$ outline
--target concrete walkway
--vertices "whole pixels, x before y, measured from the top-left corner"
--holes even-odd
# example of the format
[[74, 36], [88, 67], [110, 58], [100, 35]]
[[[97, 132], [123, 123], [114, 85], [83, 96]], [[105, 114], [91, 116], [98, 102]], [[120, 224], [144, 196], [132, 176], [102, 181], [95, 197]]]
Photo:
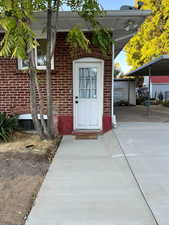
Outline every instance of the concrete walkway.
[[98, 140], [75, 140], [73, 136], [65, 136], [54, 159], [49, 171], [38, 195], [35, 205], [32, 210], [28, 219], [26, 225], [155, 225], [154, 220], [141, 194], [131, 173], [115, 136], [112, 132], [107, 133], [107, 134], [100, 136]]
[[169, 225], [169, 123], [133, 123], [121, 123], [115, 131], [118, 138], [122, 147], [133, 170], [148, 202], [154, 214], [156, 219], [160, 225]]

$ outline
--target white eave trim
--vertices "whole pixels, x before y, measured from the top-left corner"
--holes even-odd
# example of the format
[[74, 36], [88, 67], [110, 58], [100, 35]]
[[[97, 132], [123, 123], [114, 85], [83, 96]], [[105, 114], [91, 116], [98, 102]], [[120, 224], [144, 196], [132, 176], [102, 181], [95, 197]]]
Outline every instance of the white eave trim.
[[[107, 17], [114, 17], [112, 16], [118, 17], [116, 16], [123, 17], [142, 16], [144, 16], [142, 17], [151, 15], [152, 10], [105, 10], [106, 15], [104, 16]], [[78, 18], [80, 17], [77, 12], [67, 11], [60, 11], [59, 14], [59, 16], [63, 18], [65, 17]], [[46, 11], [42, 11], [44, 12], [35, 12], [35, 15], [36, 13], [37, 17], [39, 17], [43, 18], [45, 14], [46, 17]], [[97, 17], [100, 18], [105, 18], [103, 17]]]

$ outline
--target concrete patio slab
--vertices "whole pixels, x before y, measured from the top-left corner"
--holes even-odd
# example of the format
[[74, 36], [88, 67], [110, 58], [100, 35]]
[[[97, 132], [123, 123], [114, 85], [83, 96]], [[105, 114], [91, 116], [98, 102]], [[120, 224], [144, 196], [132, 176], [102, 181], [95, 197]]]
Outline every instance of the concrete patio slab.
[[36, 200], [35, 205], [32, 210], [26, 223], [26, 225], [155, 225], [154, 220], [142, 196], [130, 171], [121, 150], [115, 135], [111, 132], [104, 135], [99, 136], [98, 140], [77, 140], [72, 136], [65, 136], [54, 159]]
[[116, 134], [125, 153], [133, 171], [150, 206], [157, 220], [160, 225], [169, 225], [169, 123], [120, 123], [118, 127], [115, 131]]

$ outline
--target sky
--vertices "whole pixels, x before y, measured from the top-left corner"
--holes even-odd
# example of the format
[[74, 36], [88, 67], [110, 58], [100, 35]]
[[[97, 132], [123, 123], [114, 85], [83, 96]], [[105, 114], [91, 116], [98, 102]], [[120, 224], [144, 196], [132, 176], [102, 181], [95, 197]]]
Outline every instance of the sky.
[[109, 8], [109, 10], [113, 9], [111, 10], [118, 9], [116, 10], [121, 9], [119, 8], [123, 5], [128, 5], [132, 6], [134, 1], [135, 0], [99, 0], [99, 1], [103, 7], [103, 8], [108, 10]]
[[[112, 8], [112, 10], [121, 9], [119, 8], [123, 5], [128, 5], [133, 6], [134, 0], [99, 0], [99, 1], [103, 7], [103, 8], [109, 10], [107, 9], [111, 10]], [[123, 51], [117, 56], [115, 61], [120, 63], [122, 71], [125, 73], [127, 73], [130, 69], [130, 68], [127, 63], [126, 60], [125, 54]]]

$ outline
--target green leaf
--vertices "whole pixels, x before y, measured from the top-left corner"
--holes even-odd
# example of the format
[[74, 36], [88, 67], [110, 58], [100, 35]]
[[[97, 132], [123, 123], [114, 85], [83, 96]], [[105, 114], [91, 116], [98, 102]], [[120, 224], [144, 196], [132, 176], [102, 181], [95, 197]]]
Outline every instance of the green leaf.
[[85, 35], [80, 29], [78, 26], [74, 26], [69, 32], [67, 38], [68, 43], [69, 43], [72, 48], [80, 48], [86, 51], [87, 52], [89, 52], [89, 46], [90, 42], [89, 39], [87, 39]]
[[161, 0], [157, 1], [153, 0], [143, 0], [144, 4], [144, 9], [149, 9], [153, 11], [152, 15], [147, 18], [145, 22], [141, 27], [139, 31], [130, 41], [126, 46], [125, 49], [127, 56], [127, 61], [130, 66], [132, 66], [132, 69], [135, 69], [147, 63], [153, 59], [155, 57], [157, 57], [164, 54], [169, 54], [169, 0]]

